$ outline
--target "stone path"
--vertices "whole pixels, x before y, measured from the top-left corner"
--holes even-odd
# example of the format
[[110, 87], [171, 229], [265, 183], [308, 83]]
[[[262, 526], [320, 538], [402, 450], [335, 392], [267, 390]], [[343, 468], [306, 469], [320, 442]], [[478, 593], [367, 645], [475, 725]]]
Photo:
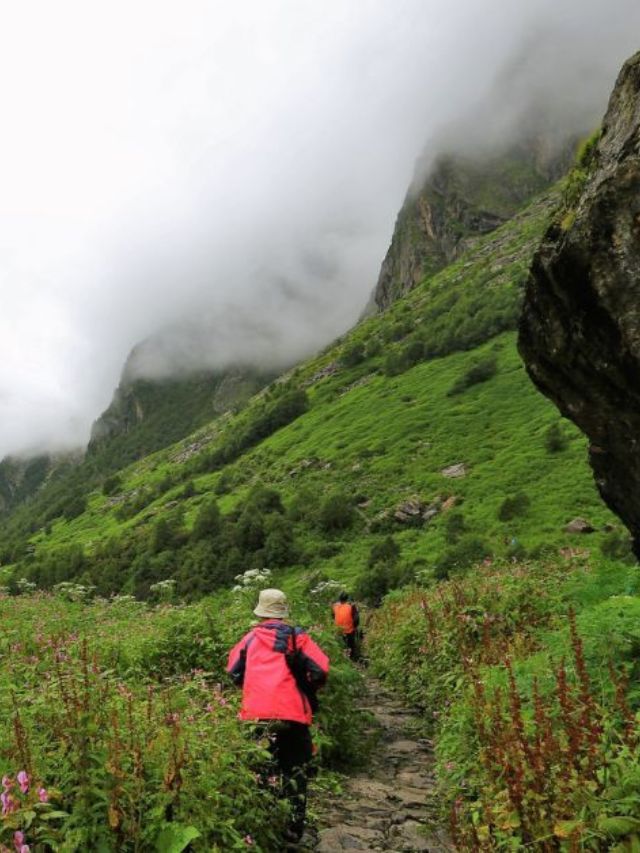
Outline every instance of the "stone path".
[[437, 828], [435, 817], [433, 759], [430, 742], [416, 738], [411, 732], [411, 724], [417, 717], [399, 702], [375, 679], [367, 677], [367, 692], [361, 703], [362, 709], [373, 714], [377, 745], [367, 766], [345, 780], [343, 794], [313, 803], [319, 816], [317, 842], [312, 849], [317, 853], [338, 853], [342, 851], [391, 851], [411, 853], [439, 853], [453, 849], [447, 842], [445, 833]]

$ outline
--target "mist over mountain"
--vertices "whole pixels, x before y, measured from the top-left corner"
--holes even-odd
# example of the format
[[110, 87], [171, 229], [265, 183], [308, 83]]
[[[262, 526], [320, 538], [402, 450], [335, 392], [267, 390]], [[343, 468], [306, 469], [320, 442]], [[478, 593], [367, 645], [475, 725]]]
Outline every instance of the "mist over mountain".
[[[337, 2], [323, 5], [322, 14], [292, 2], [256, 3], [238, 13], [197, 2], [179, 10], [173, 3], [141, 4], [133, 11], [118, 2], [100, 14], [70, 2], [53, 12], [37, 2], [11, 12], [1, 35], [2, 75], [4, 82], [6, 132], [0, 145], [2, 310], [0, 317], [0, 454], [85, 444], [95, 416], [107, 406], [130, 352], [137, 346], [127, 368], [138, 377], [163, 377], [255, 361], [285, 367], [322, 346], [356, 322], [375, 281], [418, 156], [424, 173], [440, 150], [486, 151], [543, 123], [560, 137], [598, 118], [620, 61], [634, 48], [640, 10], [629, 1], [554, 4], [539, 0], [523, 10], [500, 0], [478, 6], [468, 1], [445, 8], [440, 2], [372, 2], [352, 10]], [[47, 39], [31, 31], [32, 5], [36, 6]], [[69, 20], [82, 38], [69, 39]]]

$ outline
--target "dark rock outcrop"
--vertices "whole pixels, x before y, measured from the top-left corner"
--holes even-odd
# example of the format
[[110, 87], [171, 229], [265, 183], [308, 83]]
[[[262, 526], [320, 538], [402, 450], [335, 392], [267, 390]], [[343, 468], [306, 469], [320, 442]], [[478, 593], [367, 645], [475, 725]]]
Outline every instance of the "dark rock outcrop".
[[473, 158], [468, 155], [449, 154], [438, 157], [425, 178], [416, 177], [397, 218], [391, 244], [382, 264], [377, 284], [367, 311], [384, 310], [430, 275], [445, 267], [473, 245], [474, 241], [497, 228], [516, 214], [524, 204], [560, 177], [568, 166], [567, 154], [574, 149], [569, 141], [559, 150], [548, 151], [542, 138], [533, 138], [491, 156], [484, 154]]
[[551, 227], [533, 261], [520, 328], [519, 346], [533, 382], [590, 437], [590, 460], [601, 495], [612, 510], [620, 516], [633, 535], [636, 554], [640, 556], [640, 52], [623, 66], [610, 100], [599, 141], [588, 165], [574, 174], [572, 197], [556, 224]]
[[213, 419], [242, 406], [254, 394], [261, 390], [274, 378], [273, 373], [246, 366], [214, 371], [203, 370], [174, 378], [145, 379], [131, 377], [126, 367], [121, 381], [108, 408], [93, 425], [88, 453], [103, 473], [120, 468], [134, 460], [183, 438]]

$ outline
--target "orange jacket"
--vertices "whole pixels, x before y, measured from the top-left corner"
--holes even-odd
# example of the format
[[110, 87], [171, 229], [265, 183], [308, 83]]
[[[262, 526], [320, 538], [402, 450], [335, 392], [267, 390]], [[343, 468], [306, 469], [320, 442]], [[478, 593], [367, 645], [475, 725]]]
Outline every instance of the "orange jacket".
[[347, 602], [335, 602], [332, 606], [334, 617], [334, 624], [345, 634], [352, 634], [356, 629], [357, 625], [357, 621], [354, 615], [354, 608], [352, 604]]

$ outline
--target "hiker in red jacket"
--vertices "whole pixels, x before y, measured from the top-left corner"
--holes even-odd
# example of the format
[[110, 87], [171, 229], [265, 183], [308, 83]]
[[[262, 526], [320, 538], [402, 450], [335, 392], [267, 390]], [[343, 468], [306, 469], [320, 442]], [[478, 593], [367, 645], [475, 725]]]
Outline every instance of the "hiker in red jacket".
[[243, 689], [240, 719], [268, 723], [269, 748], [282, 779], [281, 796], [287, 797], [291, 805], [292, 816], [287, 840], [298, 841], [303, 834], [306, 809], [307, 767], [312, 757], [312, 743], [309, 729], [317, 703], [315, 692], [326, 680], [329, 668], [328, 657], [301, 628], [291, 626], [287, 621], [289, 610], [286, 596], [280, 590], [268, 589], [260, 592], [258, 604], [253, 613], [260, 618], [260, 623], [250, 631], [234, 646], [229, 655], [227, 670], [235, 684]]
[[359, 613], [356, 604], [349, 601], [349, 595], [345, 592], [340, 593], [338, 601], [332, 605], [332, 609], [334, 624], [341, 634], [349, 655], [353, 661], [358, 660], [358, 645], [357, 641], [359, 622]]

